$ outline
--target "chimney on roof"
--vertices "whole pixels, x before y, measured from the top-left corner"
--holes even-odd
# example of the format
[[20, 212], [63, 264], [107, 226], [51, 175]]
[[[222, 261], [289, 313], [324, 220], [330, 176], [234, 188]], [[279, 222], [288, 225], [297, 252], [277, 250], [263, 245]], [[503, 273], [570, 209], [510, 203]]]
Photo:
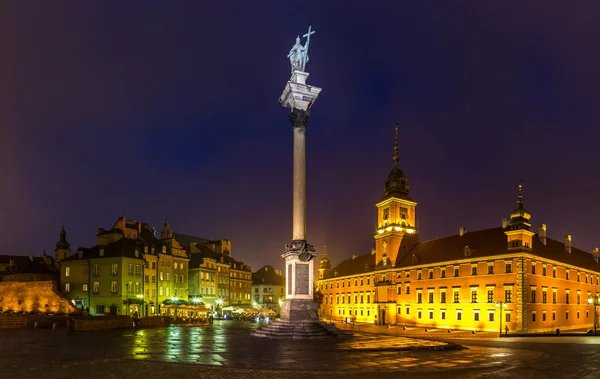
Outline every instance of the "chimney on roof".
[[509, 219], [507, 218], [502, 218], [502, 228], [507, 228], [509, 224]]
[[541, 225], [538, 230], [538, 236], [541, 242], [545, 245], [547, 244], [547, 235], [546, 230], [547, 232], [547, 228], [546, 224], [541, 224]]
[[571, 235], [567, 235], [564, 239], [564, 246], [568, 253], [571, 253], [571, 245], [572, 239]]
[[467, 232], [467, 228], [465, 227], [460, 227], [459, 230], [459, 235], [462, 236]]
[[352, 258], [353, 260], [357, 258], [358, 256], [355, 252], [352, 256]]
[[596, 248], [592, 249], [594, 250], [592, 251], [595, 262], [598, 263], [599, 259], [598, 261], [598, 254], [599, 250], [597, 246]]

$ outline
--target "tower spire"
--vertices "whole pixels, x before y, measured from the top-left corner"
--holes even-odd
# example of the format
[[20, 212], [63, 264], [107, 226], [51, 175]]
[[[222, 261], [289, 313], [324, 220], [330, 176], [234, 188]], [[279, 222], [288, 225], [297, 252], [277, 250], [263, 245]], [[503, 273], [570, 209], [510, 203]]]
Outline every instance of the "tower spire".
[[523, 188], [523, 180], [521, 177], [518, 187], [518, 197], [517, 199], [518, 209], [524, 209], [524, 204], [522, 192]]
[[399, 124], [400, 123], [396, 122], [395, 131], [395, 136], [394, 151], [393, 158], [395, 167], [396, 166], [397, 166], [399, 161], [398, 142], [398, 128]]

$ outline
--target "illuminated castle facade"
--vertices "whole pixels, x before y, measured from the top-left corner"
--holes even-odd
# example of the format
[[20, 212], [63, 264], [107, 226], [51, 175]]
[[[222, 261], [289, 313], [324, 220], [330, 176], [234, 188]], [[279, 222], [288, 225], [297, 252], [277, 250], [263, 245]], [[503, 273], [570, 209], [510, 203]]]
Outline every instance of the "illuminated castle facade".
[[377, 204], [377, 229], [374, 233], [375, 247], [370, 255], [354, 256], [332, 267], [326, 254], [320, 262], [318, 286], [324, 297], [319, 310], [321, 318], [371, 323], [457, 329], [495, 331], [506, 326], [512, 331], [527, 332], [553, 331], [559, 329], [593, 328], [595, 309], [600, 291], [600, 266], [597, 247], [590, 253], [573, 247], [570, 234], [561, 242], [548, 238], [546, 225], [542, 224], [536, 233], [531, 230], [531, 215], [524, 207], [521, 183], [518, 189], [517, 207], [499, 227], [470, 232], [461, 227], [457, 235], [419, 242], [416, 220], [417, 204], [409, 194], [409, 182], [400, 167], [396, 126], [396, 141], [394, 149], [394, 165], [384, 184], [384, 196]]

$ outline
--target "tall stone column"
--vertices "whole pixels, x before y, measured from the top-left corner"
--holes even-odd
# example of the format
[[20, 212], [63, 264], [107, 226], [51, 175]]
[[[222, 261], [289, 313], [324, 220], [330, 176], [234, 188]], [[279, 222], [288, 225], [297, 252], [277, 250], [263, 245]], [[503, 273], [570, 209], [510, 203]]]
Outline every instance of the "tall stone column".
[[294, 137], [293, 170], [293, 240], [306, 240], [306, 161], [305, 138], [306, 128], [308, 120], [309, 111], [293, 110], [288, 119], [292, 122]]
[[313, 301], [314, 259], [316, 255], [314, 247], [307, 242], [306, 229], [306, 134], [310, 110], [322, 89], [306, 85], [306, 79], [309, 74], [301, 71], [294, 71], [280, 99], [282, 105], [291, 109], [289, 117], [293, 130], [293, 219], [292, 242], [285, 246], [285, 253], [281, 256], [285, 259], [286, 271], [286, 298], [282, 306], [281, 315], [281, 320], [291, 322], [313, 322], [318, 321], [318, 305]]

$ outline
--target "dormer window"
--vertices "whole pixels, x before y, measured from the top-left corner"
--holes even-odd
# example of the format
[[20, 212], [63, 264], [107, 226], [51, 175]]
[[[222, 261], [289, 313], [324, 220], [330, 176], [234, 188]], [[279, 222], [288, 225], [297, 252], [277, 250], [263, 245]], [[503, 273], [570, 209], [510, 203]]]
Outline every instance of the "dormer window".
[[99, 250], [99, 256], [104, 256], [104, 249], [102, 248], [100, 249]]
[[467, 246], [465, 246], [463, 250], [464, 256], [467, 257], [471, 256], [472, 250]]

